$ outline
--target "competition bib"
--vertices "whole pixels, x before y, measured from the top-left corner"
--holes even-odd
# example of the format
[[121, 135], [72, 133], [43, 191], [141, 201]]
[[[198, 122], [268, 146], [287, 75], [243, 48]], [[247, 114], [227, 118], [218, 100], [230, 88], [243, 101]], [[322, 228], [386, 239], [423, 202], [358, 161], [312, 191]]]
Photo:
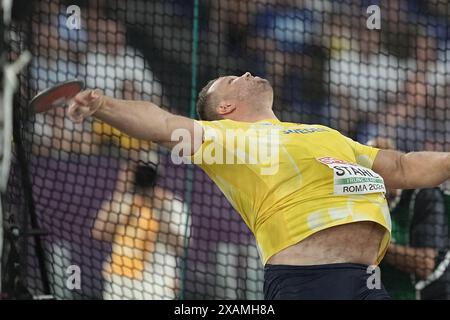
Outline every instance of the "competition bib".
[[352, 164], [344, 161], [329, 157], [323, 157], [321, 158], [317, 158], [318, 161], [332, 169], [334, 177], [334, 194], [337, 195], [360, 194], [377, 193], [386, 192], [383, 178], [372, 170], [361, 166], [357, 164]]

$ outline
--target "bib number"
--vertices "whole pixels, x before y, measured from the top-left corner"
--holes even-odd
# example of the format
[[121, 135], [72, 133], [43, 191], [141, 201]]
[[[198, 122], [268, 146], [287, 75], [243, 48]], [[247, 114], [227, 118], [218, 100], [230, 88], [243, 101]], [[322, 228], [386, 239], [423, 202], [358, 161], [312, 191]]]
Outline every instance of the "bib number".
[[333, 170], [334, 190], [335, 195], [365, 194], [374, 193], [386, 193], [386, 191], [383, 178], [372, 170], [361, 166], [357, 164], [352, 164], [344, 161], [329, 157], [316, 158], [321, 163]]

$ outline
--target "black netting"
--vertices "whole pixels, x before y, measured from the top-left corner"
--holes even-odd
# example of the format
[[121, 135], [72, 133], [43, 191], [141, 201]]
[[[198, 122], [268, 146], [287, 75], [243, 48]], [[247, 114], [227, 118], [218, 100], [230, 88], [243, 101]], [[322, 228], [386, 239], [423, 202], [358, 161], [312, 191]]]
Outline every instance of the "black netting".
[[[34, 55], [28, 69], [20, 75], [20, 88], [15, 101], [15, 154], [8, 190], [3, 197], [5, 227], [16, 225], [27, 234], [12, 240], [21, 254], [20, 275], [31, 295], [51, 294], [62, 299], [263, 299], [263, 267], [251, 233], [219, 190], [200, 169], [172, 164], [169, 152], [153, 143], [133, 139], [94, 118], [76, 125], [66, 117], [64, 108], [55, 108], [45, 113], [34, 114], [27, 103], [39, 91], [66, 80], [82, 79], [88, 88], [100, 88], [105, 94], [119, 98], [151, 101], [172, 112], [186, 116], [193, 115], [193, 102], [198, 91], [209, 80], [225, 74], [241, 74], [248, 71], [270, 80], [275, 92], [274, 112], [284, 121], [325, 124], [362, 143], [372, 140], [382, 148], [391, 147], [404, 151], [449, 151], [448, 92], [450, 5], [445, 0], [425, 1], [306, 0], [146, 1], [60, 1], [16, 1], [14, 22], [10, 37], [11, 58], [26, 49]], [[391, 194], [394, 247], [382, 266], [384, 284], [394, 298], [414, 298], [416, 284], [447, 260], [449, 207], [447, 195], [436, 189], [415, 193]], [[450, 298], [449, 270], [424, 289], [422, 297]], [[381, 30], [366, 28], [368, 5], [380, 5]], [[69, 5], [79, 5], [81, 28], [72, 30], [67, 25]], [[80, 287], [76, 282], [77, 267], [80, 272]], [[38, 239], [34, 233], [47, 232]]]

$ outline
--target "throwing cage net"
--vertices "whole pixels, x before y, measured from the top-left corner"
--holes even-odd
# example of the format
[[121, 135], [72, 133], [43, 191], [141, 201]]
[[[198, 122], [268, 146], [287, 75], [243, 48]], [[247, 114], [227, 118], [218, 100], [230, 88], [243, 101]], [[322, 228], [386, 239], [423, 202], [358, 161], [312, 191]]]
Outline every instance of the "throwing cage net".
[[[219, 190], [198, 167], [173, 164], [168, 151], [150, 142], [133, 139], [94, 118], [80, 124], [71, 123], [62, 107], [37, 115], [27, 105], [38, 91], [67, 80], [80, 79], [90, 88], [100, 88], [107, 96], [151, 101], [174, 113], [194, 117], [197, 91], [209, 80], [222, 75], [250, 72], [270, 80], [275, 92], [274, 111], [282, 121], [325, 124], [358, 141], [403, 151], [449, 151], [449, 48], [450, 6], [446, 1], [285, 0], [167, 1], [61, 1], [14, 1], [13, 21], [8, 40], [8, 50], [12, 59], [25, 50], [31, 51], [32, 61], [20, 75], [20, 84], [14, 104], [14, 154], [8, 188], [2, 196], [5, 240], [2, 262], [2, 291], [15, 298], [49, 295], [59, 299], [262, 299], [263, 268], [253, 236]], [[450, 298], [448, 204], [443, 187], [429, 190], [413, 190], [388, 193], [393, 225], [393, 244], [381, 268], [381, 280], [394, 298]]]

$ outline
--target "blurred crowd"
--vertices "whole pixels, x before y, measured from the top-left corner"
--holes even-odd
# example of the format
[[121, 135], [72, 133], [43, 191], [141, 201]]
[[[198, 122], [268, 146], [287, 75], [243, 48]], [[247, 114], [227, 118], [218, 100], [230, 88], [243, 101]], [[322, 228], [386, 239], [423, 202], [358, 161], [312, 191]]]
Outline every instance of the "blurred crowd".
[[[443, 0], [395, 0], [382, 2], [377, 0], [275, 0], [228, 0], [224, 1], [199, 1], [199, 50], [197, 62], [200, 76], [196, 84], [197, 90], [209, 79], [226, 74], [238, 74], [247, 71], [268, 78], [275, 88], [275, 110], [284, 121], [327, 124], [362, 142], [379, 135], [394, 139], [400, 150], [447, 150], [447, 93], [450, 50], [448, 49], [450, 4]], [[32, 70], [32, 90], [40, 90], [56, 82], [76, 77], [85, 79], [87, 87], [97, 87], [114, 96], [150, 100], [178, 113], [189, 114], [191, 96], [192, 38], [193, 1], [179, 1], [96, 1], [80, 1], [82, 29], [70, 31], [66, 25], [66, 3], [38, 1], [38, 13], [33, 20], [34, 41], [36, 58]], [[380, 5], [380, 29], [369, 29], [366, 24], [370, 14], [366, 12], [368, 5]]]
[[[217, 73], [238, 73], [248, 69], [269, 79], [274, 86], [276, 95], [275, 107], [283, 120], [308, 123], [317, 122], [330, 125], [345, 134], [364, 143], [376, 136], [394, 139], [399, 149], [404, 151], [421, 150], [448, 150], [447, 96], [449, 81], [448, 74], [450, 5], [444, 0], [426, 1], [413, 0], [373, 1], [354, 0], [346, 1], [302, 1], [288, 0], [266, 1], [236, 1], [207, 1], [210, 15], [203, 31], [201, 66], [209, 78], [215, 75], [207, 72], [209, 66]], [[380, 29], [370, 30], [366, 24], [370, 14], [366, 12], [369, 5], [380, 5]]]

